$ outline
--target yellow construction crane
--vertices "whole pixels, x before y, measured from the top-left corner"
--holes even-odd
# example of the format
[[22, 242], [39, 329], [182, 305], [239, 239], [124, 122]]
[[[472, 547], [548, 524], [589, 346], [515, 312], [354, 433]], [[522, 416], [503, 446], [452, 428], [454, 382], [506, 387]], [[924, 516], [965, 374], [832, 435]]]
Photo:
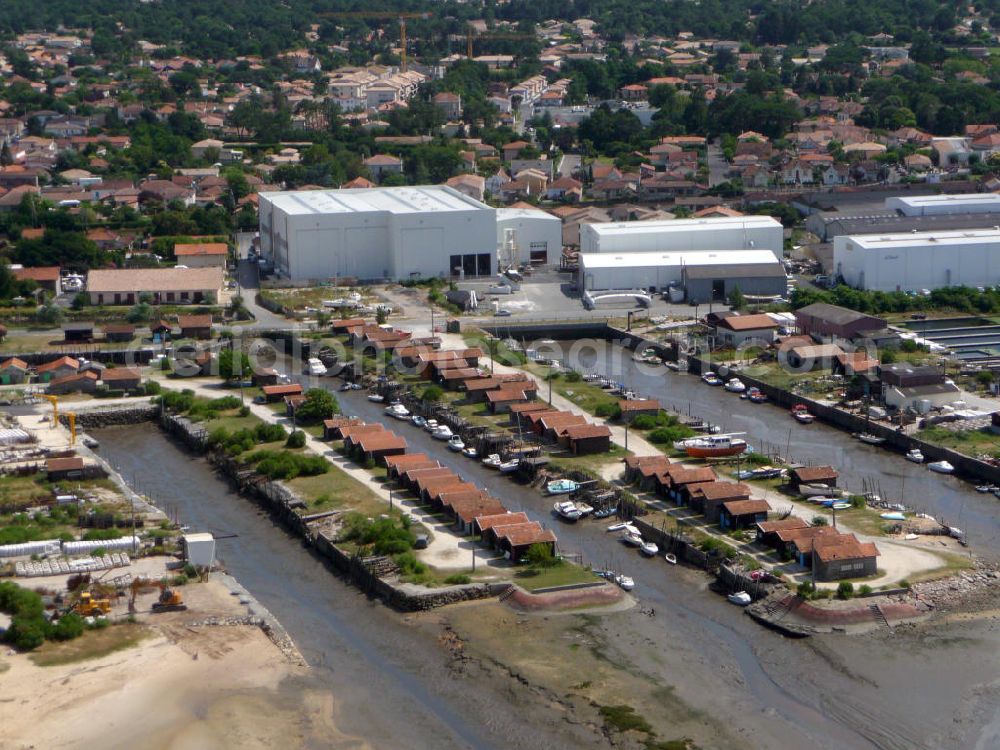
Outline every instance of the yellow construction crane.
[[342, 19], [359, 19], [363, 20], [398, 19], [400, 34], [401, 62], [400, 70], [405, 73], [408, 67], [407, 54], [406, 19], [426, 19], [432, 17], [430, 12], [388, 12], [366, 11], [355, 11], [353, 12], [331, 12], [318, 14], [318, 16]]
[[539, 37], [533, 34], [519, 33], [492, 32], [485, 34], [477, 35], [475, 30], [471, 25], [466, 28], [467, 54], [468, 59], [473, 59], [473, 40], [477, 37], [485, 41], [494, 40], [535, 40]]
[[44, 398], [50, 402], [53, 408], [52, 421], [52, 427], [58, 427], [59, 417], [58, 396], [54, 395], [44, 395]]

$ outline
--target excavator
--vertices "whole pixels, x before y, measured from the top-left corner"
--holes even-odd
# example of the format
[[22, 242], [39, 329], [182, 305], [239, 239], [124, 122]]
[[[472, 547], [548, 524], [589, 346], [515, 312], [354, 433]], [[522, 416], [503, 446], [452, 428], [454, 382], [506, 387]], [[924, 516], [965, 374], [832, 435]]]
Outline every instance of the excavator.
[[145, 579], [134, 579], [131, 585], [131, 593], [129, 601], [129, 613], [136, 613], [135, 601], [138, 595], [144, 589], [156, 588], [161, 591], [157, 601], [151, 606], [151, 612], [156, 613], [179, 611], [184, 611], [188, 608], [179, 592], [170, 588], [164, 582]]

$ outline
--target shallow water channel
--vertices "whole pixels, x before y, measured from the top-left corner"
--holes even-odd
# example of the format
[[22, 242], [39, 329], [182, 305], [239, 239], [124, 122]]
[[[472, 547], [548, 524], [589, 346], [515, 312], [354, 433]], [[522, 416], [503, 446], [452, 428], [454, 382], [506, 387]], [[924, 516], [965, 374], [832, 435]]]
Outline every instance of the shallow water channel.
[[[705, 669], [734, 677], [726, 683], [755, 722], [765, 720], [779, 747], [855, 748], [964, 747], [971, 736], [963, 732], [959, 742], [934, 734], [963, 704], [962, 687], [995, 674], [996, 657], [983, 661], [976, 653], [998, 654], [995, 632], [986, 641], [950, 639], [947, 652], [928, 648], [902, 663], [897, 656], [903, 643], [861, 642], [841, 637], [790, 641], [759, 627], [720, 597], [706, 591], [704, 575], [627, 551], [598, 521], [564, 524], [551, 514], [551, 502], [539, 494], [446, 449], [444, 444], [410, 425], [393, 421], [389, 427], [406, 437], [411, 450], [429, 453], [504, 501], [510, 510], [521, 510], [556, 530], [563, 550], [581, 553], [586, 563], [623, 570], [635, 578], [639, 601], [657, 612], [653, 649], [685, 649]], [[366, 599], [340, 580], [294, 538], [251, 503], [235, 494], [203, 461], [182, 450], [151, 424], [99, 432], [102, 454], [161, 507], [195, 529], [238, 536], [219, 542], [219, 554], [228, 569], [281, 620], [323, 682], [343, 698], [343, 731], [368, 737], [375, 747], [561, 747], [556, 736], [538, 745], [547, 728], [539, 722], [521, 723], [522, 738], [511, 734], [518, 708], [488, 701], [452, 684], [439, 654], [406, 646], [415, 635], [400, 615]], [[653, 377], [627, 372], [623, 380], [642, 392], [711, 420], [776, 443], [788, 430], [780, 409], [754, 405], [701, 384], [697, 378], [662, 371]], [[853, 476], [915, 472], [912, 482], [924, 493], [930, 480], [944, 484], [942, 508], [964, 507], [977, 497], [954, 479], [934, 477], [904, 461], [855, 444], [846, 434], [815, 424], [800, 438], [794, 425], [793, 458], [831, 463]], [[338, 394], [346, 412], [383, 422], [382, 407], [356, 393]], [[997, 521], [985, 509], [974, 533], [995, 542]], [[509, 722], [482, 722], [483, 709], [512, 715]], [[926, 706], [918, 716], [907, 715], [911, 701]], [[993, 710], [976, 718], [977, 727], [996, 715], [995, 703]], [[704, 695], [706, 706], [717, 696]], [[929, 672], [937, 679], [920, 681]]]

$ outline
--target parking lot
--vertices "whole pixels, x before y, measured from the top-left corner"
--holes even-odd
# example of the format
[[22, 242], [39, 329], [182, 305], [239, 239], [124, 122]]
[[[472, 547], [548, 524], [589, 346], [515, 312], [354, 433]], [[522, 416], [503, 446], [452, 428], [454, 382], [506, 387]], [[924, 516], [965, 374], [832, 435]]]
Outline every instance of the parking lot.
[[[599, 303], [595, 310], [585, 310], [580, 293], [573, 288], [574, 275], [567, 273], [560, 273], [551, 268], [535, 271], [520, 284], [520, 289], [510, 294], [496, 295], [487, 293], [487, 289], [494, 285], [494, 281], [459, 282], [459, 288], [475, 290], [479, 299], [479, 312], [488, 316], [495, 300], [499, 310], [508, 310], [511, 319], [553, 320], [591, 318], [624, 317], [627, 311], [642, 309], [637, 302], [625, 298]], [[650, 315], [661, 316], [691, 317], [696, 308], [687, 304], [672, 304], [654, 294], [652, 306], [648, 308]], [[709, 308], [703, 304], [699, 310], [707, 312]]]

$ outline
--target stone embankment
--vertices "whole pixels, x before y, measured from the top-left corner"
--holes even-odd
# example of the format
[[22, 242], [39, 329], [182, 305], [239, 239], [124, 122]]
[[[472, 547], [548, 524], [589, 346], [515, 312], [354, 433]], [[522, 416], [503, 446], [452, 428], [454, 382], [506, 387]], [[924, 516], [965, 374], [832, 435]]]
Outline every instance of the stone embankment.
[[213, 574], [224, 582], [235, 596], [248, 607], [249, 614], [241, 616], [221, 617], [210, 617], [190, 624], [190, 626], [224, 626], [247, 625], [259, 627], [290, 663], [305, 666], [307, 663], [290, 636], [274, 615], [266, 608], [244, 587], [233, 577], [224, 573]]
[[[75, 416], [77, 429], [98, 429], [107, 427], [129, 425], [153, 420], [159, 415], [159, 406], [151, 403], [142, 404], [112, 405], [90, 409], [77, 411]], [[60, 421], [64, 424], [68, 424], [68, 418], [64, 412], [60, 417]]]
[[944, 579], [914, 584], [912, 590], [919, 604], [929, 609], [939, 611], [948, 611], [957, 609], [972, 612], [996, 608], [996, 594], [1000, 589], [1000, 570], [982, 561], [977, 561], [974, 568]]

